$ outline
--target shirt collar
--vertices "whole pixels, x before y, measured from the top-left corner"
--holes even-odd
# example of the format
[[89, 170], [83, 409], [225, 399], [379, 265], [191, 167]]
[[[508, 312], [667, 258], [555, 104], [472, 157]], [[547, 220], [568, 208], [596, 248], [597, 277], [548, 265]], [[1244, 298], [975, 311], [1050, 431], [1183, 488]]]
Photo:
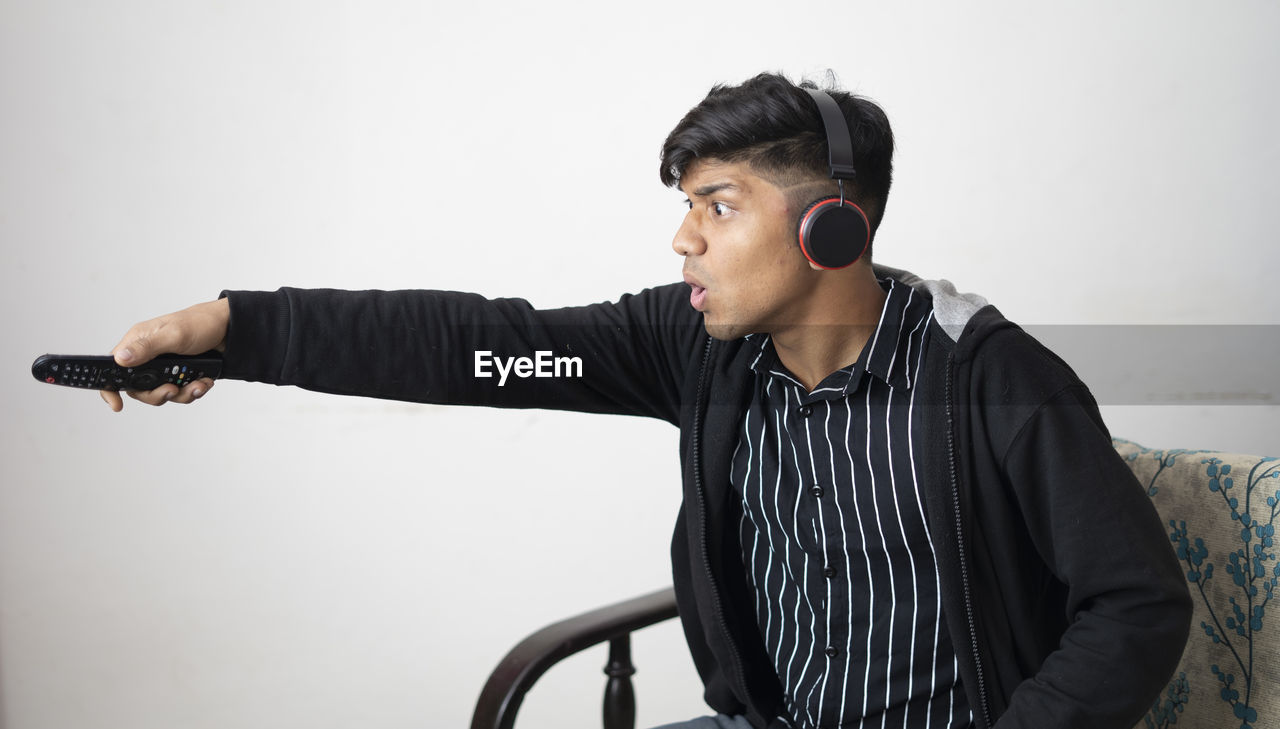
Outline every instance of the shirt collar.
[[[912, 387], [910, 362], [918, 353], [921, 337], [914, 336], [920, 328], [926, 325], [932, 311], [928, 298], [918, 293], [911, 287], [888, 278], [878, 280], [887, 294], [877, 326], [856, 362], [828, 376], [813, 392], [840, 389], [843, 395], [856, 390], [864, 371], [896, 389]], [[770, 336], [766, 334], [751, 334], [744, 338], [756, 348], [757, 353], [749, 365], [757, 374], [781, 377], [799, 385], [799, 381], [785, 368], [778, 358]]]
[[919, 355], [919, 348], [923, 339], [919, 332], [927, 323], [932, 313], [931, 301], [911, 287], [891, 279], [882, 279], [880, 283], [888, 293], [878, 326], [859, 359], [867, 361], [866, 370], [894, 388], [910, 388], [914, 361]]

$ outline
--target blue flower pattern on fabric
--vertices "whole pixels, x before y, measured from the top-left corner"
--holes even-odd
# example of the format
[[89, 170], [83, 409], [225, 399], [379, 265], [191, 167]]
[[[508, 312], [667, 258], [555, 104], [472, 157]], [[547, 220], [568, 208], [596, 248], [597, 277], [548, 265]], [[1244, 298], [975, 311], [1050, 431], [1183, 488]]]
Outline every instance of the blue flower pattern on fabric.
[[1174, 681], [1170, 682], [1164, 697], [1157, 699], [1151, 711], [1144, 717], [1146, 728], [1151, 729], [1167, 729], [1172, 725], [1177, 724], [1178, 718], [1189, 698], [1189, 687], [1185, 672], [1181, 672]]
[[[1169, 520], [1170, 538], [1189, 580], [1204, 603], [1210, 619], [1199, 624], [1206, 638], [1225, 649], [1234, 663], [1225, 669], [1216, 664], [1210, 667], [1220, 686], [1219, 697], [1229, 706], [1241, 729], [1255, 729], [1260, 716], [1251, 703], [1254, 687], [1254, 636], [1263, 630], [1266, 608], [1280, 583], [1280, 565], [1274, 552], [1275, 521], [1280, 511], [1280, 488], [1265, 496], [1267, 522], [1253, 518], [1255, 499], [1261, 499], [1280, 476], [1280, 458], [1260, 458], [1249, 470], [1241, 492], [1230, 465], [1206, 451], [1170, 450], [1151, 450], [1117, 439], [1116, 443], [1134, 446], [1140, 450], [1125, 457], [1132, 462], [1145, 456], [1157, 460], [1157, 468], [1145, 486], [1149, 497], [1154, 497], [1159, 491], [1155, 481], [1180, 459], [1199, 458], [1208, 491], [1219, 495], [1233, 522], [1240, 524], [1239, 548], [1228, 554], [1223, 570], [1229, 575], [1238, 594], [1228, 597], [1229, 612], [1211, 600], [1207, 589], [1214, 576], [1214, 566], [1203, 538], [1191, 534], [1186, 520]], [[1185, 673], [1180, 673], [1144, 718], [1148, 729], [1162, 729], [1176, 724], [1189, 699], [1190, 687]]]

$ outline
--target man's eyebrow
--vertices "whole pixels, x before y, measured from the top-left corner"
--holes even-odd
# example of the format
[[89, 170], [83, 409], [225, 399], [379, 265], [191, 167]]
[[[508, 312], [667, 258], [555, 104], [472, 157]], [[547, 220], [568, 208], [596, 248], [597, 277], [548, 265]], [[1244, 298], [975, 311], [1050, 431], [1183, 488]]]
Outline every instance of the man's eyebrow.
[[718, 182], [705, 185], [694, 190], [690, 194], [694, 197], [703, 197], [727, 190], [732, 191], [740, 191], [739, 186], [732, 182], [725, 181], [723, 182]]

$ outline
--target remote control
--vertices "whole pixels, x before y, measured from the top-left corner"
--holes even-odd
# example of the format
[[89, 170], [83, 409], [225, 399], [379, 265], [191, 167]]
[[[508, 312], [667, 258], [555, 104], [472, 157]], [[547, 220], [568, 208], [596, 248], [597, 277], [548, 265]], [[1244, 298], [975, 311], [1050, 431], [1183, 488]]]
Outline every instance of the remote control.
[[132, 367], [123, 367], [117, 364], [111, 356], [77, 355], [42, 355], [32, 364], [32, 373], [36, 379], [46, 383], [97, 390], [150, 390], [169, 382], [182, 387], [202, 377], [217, 378], [221, 370], [222, 359], [217, 350], [194, 356], [163, 355], [143, 364]]

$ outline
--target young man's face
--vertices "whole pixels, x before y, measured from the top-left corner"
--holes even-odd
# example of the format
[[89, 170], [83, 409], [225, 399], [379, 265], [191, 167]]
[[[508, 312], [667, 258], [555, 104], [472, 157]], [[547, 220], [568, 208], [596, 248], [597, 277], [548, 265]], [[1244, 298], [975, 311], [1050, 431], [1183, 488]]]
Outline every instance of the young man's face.
[[755, 332], [777, 334], [787, 327], [803, 323], [809, 311], [814, 272], [795, 241], [795, 228], [800, 212], [779, 187], [752, 173], [746, 164], [703, 159], [690, 165], [681, 179], [680, 188], [688, 197], [690, 208], [673, 240], [673, 250], [684, 257], [684, 280], [691, 285], [691, 304], [703, 314], [706, 331], [716, 339], [728, 340]]

